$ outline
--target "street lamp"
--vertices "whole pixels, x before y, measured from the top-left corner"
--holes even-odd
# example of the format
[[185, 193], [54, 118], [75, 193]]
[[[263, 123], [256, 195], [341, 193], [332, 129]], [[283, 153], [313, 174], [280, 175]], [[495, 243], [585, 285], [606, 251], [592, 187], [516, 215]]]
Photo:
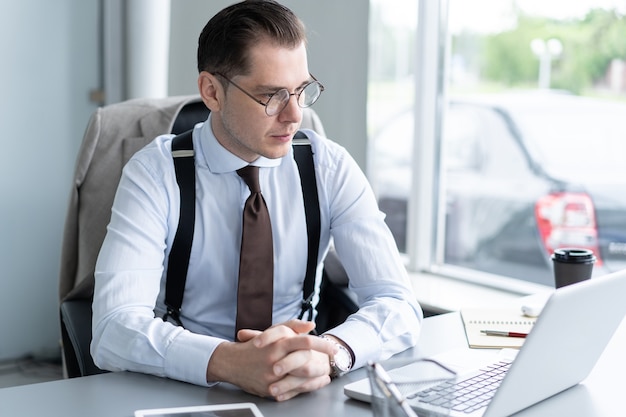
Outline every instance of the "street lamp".
[[561, 54], [563, 49], [562, 44], [558, 39], [552, 38], [546, 41], [537, 38], [537, 39], [532, 40], [530, 45], [532, 52], [539, 58], [539, 72], [538, 85], [540, 89], [550, 89], [551, 67], [551, 63], [553, 59], [557, 59]]

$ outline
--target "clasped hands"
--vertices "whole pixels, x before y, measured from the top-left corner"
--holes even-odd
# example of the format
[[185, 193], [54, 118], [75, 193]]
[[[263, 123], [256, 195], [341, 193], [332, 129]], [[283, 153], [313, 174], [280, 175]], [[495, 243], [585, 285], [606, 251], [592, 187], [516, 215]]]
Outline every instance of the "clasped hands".
[[276, 325], [262, 332], [254, 330], [240, 330], [238, 334], [239, 342], [225, 342], [219, 345], [214, 352], [207, 367], [207, 382], [228, 382], [238, 386], [247, 392], [264, 397], [271, 397], [278, 401], [285, 401], [301, 393], [317, 390], [330, 382], [330, 375], [329, 355], [334, 355], [337, 350], [336, 345], [329, 341], [309, 334], [315, 327], [315, 323], [299, 320], [292, 320]]

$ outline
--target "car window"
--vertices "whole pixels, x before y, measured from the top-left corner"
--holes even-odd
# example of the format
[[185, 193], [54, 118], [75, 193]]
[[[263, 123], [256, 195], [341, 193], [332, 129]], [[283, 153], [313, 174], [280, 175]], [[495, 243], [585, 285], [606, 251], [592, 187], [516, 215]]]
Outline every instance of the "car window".
[[518, 117], [520, 124], [532, 146], [538, 153], [538, 157], [547, 170], [559, 172], [577, 170], [587, 171], [596, 170], [624, 171], [625, 167], [623, 155], [626, 155], [626, 124], [622, 121], [626, 113], [626, 105], [608, 105], [590, 101], [581, 101], [575, 108], [553, 107], [549, 112], [541, 107], [532, 112], [520, 113]]
[[444, 133], [445, 138], [444, 143], [444, 162], [447, 171], [481, 171], [483, 164], [483, 147], [481, 144], [481, 129], [476, 119], [476, 111], [471, 109], [466, 106], [461, 106], [452, 104], [449, 107], [446, 115]]

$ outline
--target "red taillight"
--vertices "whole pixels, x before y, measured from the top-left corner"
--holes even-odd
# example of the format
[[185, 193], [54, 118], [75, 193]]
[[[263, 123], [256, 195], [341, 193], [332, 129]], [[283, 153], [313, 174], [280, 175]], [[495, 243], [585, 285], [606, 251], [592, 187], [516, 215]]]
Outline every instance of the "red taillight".
[[596, 265], [602, 265], [602, 260], [599, 255], [598, 234], [593, 203], [589, 195], [582, 193], [561, 192], [547, 195], [539, 199], [535, 206], [535, 215], [542, 242], [547, 253], [551, 255], [556, 248], [573, 247], [584, 248], [592, 250], [596, 256]]

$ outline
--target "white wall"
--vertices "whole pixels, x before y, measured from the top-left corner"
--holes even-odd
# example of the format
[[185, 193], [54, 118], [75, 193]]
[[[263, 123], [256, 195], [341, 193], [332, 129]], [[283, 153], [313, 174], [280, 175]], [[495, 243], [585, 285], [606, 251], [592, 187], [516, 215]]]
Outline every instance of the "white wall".
[[88, 99], [89, 90], [98, 87], [97, 0], [22, 0], [3, 2], [0, 14], [0, 126], [2, 130], [0, 152], [0, 360], [29, 354], [46, 355], [58, 354], [58, 324], [57, 291], [61, 235], [74, 160], [88, 117], [96, 108]]
[[[31, 354], [38, 356], [58, 355], [59, 332], [57, 295], [60, 249], [64, 219], [76, 154], [89, 117], [97, 106], [89, 101], [89, 91], [100, 87], [99, 0], [3, 0], [0, 18], [0, 125], [3, 131], [0, 155], [0, 266], [0, 360]], [[311, 70], [328, 88], [315, 107], [322, 118], [328, 135], [348, 148], [363, 167], [365, 163], [368, 1], [363, 0], [284, 0], [306, 22], [309, 32], [309, 64]], [[169, 95], [196, 93], [196, 52], [197, 38], [206, 21], [217, 11], [235, 0], [172, 0], [172, 32]]]

